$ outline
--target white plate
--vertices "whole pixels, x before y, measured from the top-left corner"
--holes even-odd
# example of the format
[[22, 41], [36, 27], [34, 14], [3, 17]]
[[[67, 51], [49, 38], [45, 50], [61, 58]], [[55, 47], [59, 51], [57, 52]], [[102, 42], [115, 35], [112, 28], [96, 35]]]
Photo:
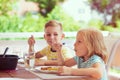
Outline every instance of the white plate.
[[57, 71], [59, 66], [40, 66], [35, 68], [37, 71], [49, 73], [57, 73]]

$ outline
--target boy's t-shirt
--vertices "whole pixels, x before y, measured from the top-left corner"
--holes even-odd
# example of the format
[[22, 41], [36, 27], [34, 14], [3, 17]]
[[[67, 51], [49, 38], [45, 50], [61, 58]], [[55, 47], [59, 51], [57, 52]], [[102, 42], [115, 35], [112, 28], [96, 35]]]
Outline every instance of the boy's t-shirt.
[[87, 68], [92, 67], [92, 65], [98, 62], [103, 66], [100, 68], [103, 68], [103, 77], [99, 80], [108, 80], [107, 76], [106, 69], [104, 62], [101, 58], [102, 57], [96, 56], [98, 55], [94, 55], [90, 57], [87, 61], [83, 61], [83, 58], [81, 58], [77, 56], [74, 57], [74, 60], [77, 62], [78, 68]]
[[[52, 47], [48, 46], [44, 48], [40, 51], [40, 54], [46, 56], [48, 60], [57, 60], [57, 52], [53, 52], [52, 53], [51, 48]], [[63, 45], [62, 48], [62, 55], [64, 59], [65, 60], [69, 58], [73, 57], [75, 52], [71, 49]]]

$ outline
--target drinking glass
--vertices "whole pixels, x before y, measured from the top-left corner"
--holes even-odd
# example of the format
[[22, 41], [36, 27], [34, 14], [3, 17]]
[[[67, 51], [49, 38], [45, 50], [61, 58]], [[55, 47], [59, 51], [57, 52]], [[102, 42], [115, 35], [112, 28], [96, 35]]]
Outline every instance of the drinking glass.
[[24, 53], [24, 60], [25, 68], [28, 69], [33, 70], [34, 69], [35, 61], [35, 53], [33, 52], [29, 52], [31, 53]]

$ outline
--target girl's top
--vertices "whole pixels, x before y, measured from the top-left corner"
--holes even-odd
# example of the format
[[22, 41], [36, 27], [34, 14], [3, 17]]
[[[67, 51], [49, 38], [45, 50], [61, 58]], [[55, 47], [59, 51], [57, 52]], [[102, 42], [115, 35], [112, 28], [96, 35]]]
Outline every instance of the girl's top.
[[[48, 60], [57, 60], [57, 52], [56, 51], [52, 51], [50, 46], [48, 46], [44, 48], [40, 51], [39, 51], [41, 55], [42, 55], [46, 56]], [[74, 51], [63, 45], [62, 48], [62, 55], [64, 59], [65, 60], [74, 56], [74, 54], [75, 56]]]
[[90, 57], [87, 61], [83, 61], [83, 58], [76, 56], [74, 58], [75, 61], [77, 62], [78, 68], [88, 68], [92, 67], [92, 65], [96, 63], [100, 63], [103, 67], [102, 66], [103, 70], [102, 68], [103, 72], [103, 75], [100, 80], [108, 80], [107, 77], [106, 69], [105, 66], [104, 61], [101, 59], [102, 58], [96, 55], [94, 55]]

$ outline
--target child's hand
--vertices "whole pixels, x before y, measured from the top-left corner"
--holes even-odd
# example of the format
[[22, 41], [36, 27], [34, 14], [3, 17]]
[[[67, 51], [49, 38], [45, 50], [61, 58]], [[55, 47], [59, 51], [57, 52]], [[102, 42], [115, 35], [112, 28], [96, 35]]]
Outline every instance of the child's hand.
[[56, 51], [59, 52], [61, 51], [62, 45], [61, 43], [54, 43], [53, 46]]
[[47, 60], [36, 58], [35, 61], [35, 66], [44, 66], [46, 61]]
[[28, 44], [31, 46], [33, 46], [35, 44], [35, 40], [33, 36], [33, 34], [28, 40]]
[[59, 66], [58, 73], [60, 75], [71, 75], [71, 71], [72, 72], [70, 67], [62, 66], [60, 68]]
[[55, 45], [56, 51], [60, 52], [62, 48], [62, 44], [58, 44], [60, 43], [56, 44]]

